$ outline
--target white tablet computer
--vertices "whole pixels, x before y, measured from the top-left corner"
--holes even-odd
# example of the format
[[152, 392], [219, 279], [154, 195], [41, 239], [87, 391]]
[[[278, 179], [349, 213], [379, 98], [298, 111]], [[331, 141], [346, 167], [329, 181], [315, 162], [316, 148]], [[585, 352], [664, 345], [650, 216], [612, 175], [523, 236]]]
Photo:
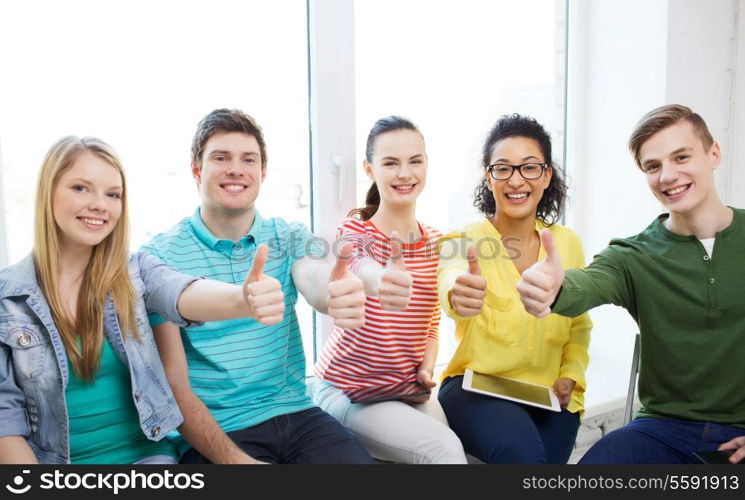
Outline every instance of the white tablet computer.
[[557, 412], [561, 411], [558, 398], [551, 387], [543, 386], [513, 379], [482, 374], [466, 368], [462, 386], [464, 390], [521, 403]]

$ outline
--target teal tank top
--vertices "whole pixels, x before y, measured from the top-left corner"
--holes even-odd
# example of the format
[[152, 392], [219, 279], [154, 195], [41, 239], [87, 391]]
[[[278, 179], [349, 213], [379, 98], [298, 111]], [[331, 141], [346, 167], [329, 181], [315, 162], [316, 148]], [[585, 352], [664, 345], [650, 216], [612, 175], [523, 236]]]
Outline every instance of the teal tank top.
[[148, 440], [139, 426], [139, 417], [133, 399], [129, 369], [116, 355], [106, 338], [103, 343], [100, 365], [92, 383], [77, 378], [67, 358], [69, 378], [65, 393], [69, 422], [70, 463], [91, 464], [130, 464], [147, 457], [158, 455], [176, 456], [173, 445], [165, 439], [158, 442]]

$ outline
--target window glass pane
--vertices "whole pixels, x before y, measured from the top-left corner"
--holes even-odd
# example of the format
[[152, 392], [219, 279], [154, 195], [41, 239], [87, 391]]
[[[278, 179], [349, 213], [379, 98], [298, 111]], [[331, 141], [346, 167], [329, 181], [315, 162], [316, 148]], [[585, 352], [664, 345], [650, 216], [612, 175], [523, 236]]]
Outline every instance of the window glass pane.
[[[306, 0], [265, 1], [261, 0], [165, 1], [160, 2], [32, 1], [0, 3], [0, 134], [9, 254], [9, 262], [16, 262], [32, 249], [33, 198], [37, 173], [46, 149], [59, 137], [72, 134], [98, 136], [112, 145], [123, 158], [131, 193], [132, 250], [193, 212], [200, 201], [190, 171], [190, 145], [197, 123], [207, 113], [217, 107], [237, 107], [251, 114], [264, 129], [269, 157], [268, 172], [256, 205], [262, 214], [300, 220], [310, 227]], [[312, 325], [310, 309], [301, 298], [297, 308], [308, 351], [312, 355]]]
[[[442, 231], [456, 230], [481, 217], [473, 206], [473, 191], [480, 179], [480, 149], [489, 129], [500, 115], [515, 112], [535, 116], [551, 133], [555, 158], [561, 163], [563, 155], [565, 20], [565, 2], [558, 0], [496, 1], [490, 0], [464, 0], [457, 3], [427, 0], [357, 0], [355, 4], [356, 52], [357, 156], [361, 166], [367, 133], [376, 119], [391, 114], [404, 115], [419, 126], [425, 138], [429, 162], [427, 186], [418, 201], [417, 217]], [[444, 317], [440, 329], [440, 362], [447, 362], [454, 348], [453, 322]], [[359, 166], [358, 174], [358, 201], [361, 206], [370, 183]]]

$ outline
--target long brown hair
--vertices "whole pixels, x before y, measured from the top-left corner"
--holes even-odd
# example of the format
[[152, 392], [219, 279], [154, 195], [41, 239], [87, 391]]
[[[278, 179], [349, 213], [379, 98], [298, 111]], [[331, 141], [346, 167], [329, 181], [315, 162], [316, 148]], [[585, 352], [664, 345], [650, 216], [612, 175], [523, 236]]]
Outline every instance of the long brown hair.
[[[75, 373], [84, 380], [92, 380], [100, 362], [100, 352], [104, 341], [103, 328], [104, 305], [108, 293], [113, 300], [123, 336], [131, 334], [139, 340], [134, 311], [136, 295], [129, 277], [127, 264], [128, 260], [129, 234], [126, 181], [120, 160], [109, 145], [97, 138], [68, 136], [57, 141], [47, 152], [38, 179], [35, 209], [34, 242], [33, 256], [39, 283], [49, 305], [52, 316]], [[118, 223], [107, 237], [93, 248], [91, 256], [83, 276], [78, 299], [76, 317], [74, 321], [66, 313], [59, 295], [59, 235], [53, 212], [53, 195], [61, 175], [70, 169], [83, 152], [90, 152], [115, 168], [121, 176], [123, 190], [121, 196], [122, 209]]]
[[[421, 135], [419, 129], [409, 120], [399, 116], [393, 115], [377, 120], [370, 131], [367, 138], [365, 155], [367, 162], [372, 163], [374, 151], [375, 142], [378, 136], [385, 133], [400, 130], [411, 130], [417, 132]], [[348, 214], [348, 217], [357, 217], [364, 221], [369, 220], [378, 210], [380, 203], [380, 196], [377, 184], [373, 182], [366, 195], [365, 202], [365, 206], [351, 210]]]

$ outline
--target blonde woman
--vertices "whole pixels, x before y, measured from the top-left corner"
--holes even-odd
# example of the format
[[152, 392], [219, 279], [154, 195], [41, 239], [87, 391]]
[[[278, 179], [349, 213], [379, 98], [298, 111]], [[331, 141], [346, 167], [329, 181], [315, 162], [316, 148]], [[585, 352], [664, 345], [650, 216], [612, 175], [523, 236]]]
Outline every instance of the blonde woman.
[[247, 316], [268, 324], [280, 321], [285, 307], [279, 282], [262, 274], [259, 258], [242, 287], [181, 275], [147, 253], [128, 254], [127, 190], [123, 168], [113, 149], [97, 138], [67, 137], [58, 140], [46, 154], [39, 177], [36, 201], [33, 253], [19, 263], [0, 271], [0, 419], [0, 463], [174, 463], [175, 452], [163, 437], [182, 423], [182, 417], [164, 375], [147, 317], [153, 311], [179, 324]]

